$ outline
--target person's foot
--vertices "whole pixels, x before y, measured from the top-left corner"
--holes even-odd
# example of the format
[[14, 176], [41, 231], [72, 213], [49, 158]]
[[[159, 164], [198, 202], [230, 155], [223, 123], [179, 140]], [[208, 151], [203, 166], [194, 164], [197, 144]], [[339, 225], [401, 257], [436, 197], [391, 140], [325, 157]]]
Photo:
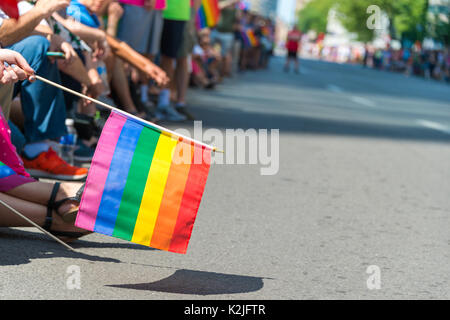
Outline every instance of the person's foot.
[[71, 243], [80, 238], [87, 235], [91, 234], [93, 232], [76, 227], [73, 223], [69, 223], [65, 222], [59, 214], [53, 213], [52, 219], [52, 223], [51, 228], [47, 231], [54, 235], [62, 241], [66, 243]]
[[186, 105], [176, 105], [175, 109], [176, 109], [177, 112], [185, 116], [189, 120], [195, 120], [195, 118], [187, 109]]
[[184, 121], [188, 119], [185, 115], [181, 114], [175, 110], [176, 109], [169, 105], [165, 106], [158, 106], [158, 108], [155, 114], [156, 117], [161, 120], [174, 121]]
[[74, 166], [69, 164], [61, 158], [58, 155], [51, 147], [48, 151], [40, 153], [39, 155], [34, 158], [27, 158], [25, 154], [22, 157], [26, 171], [32, 176], [36, 178], [44, 178], [60, 180], [70, 180], [72, 181], [81, 180], [87, 177], [88, 169]]
[[211, 82], [208, 83], [205, 87], [205, 89], [214, 89], [216, 84], [215, 83], [211, 81]]
[[161, 89], [156, 86], [150, 86], [148, 91], [149, 93], [149, 95], [157, 95], [155, 96], [159, 95], [160, 91], [160, 90]]
[[51, 194], [47, 203], [47, 214], [42, 227], [49, 232], [63, 241], [68, 243], [93, 232], [78, 228], [74, 226], [80, 203], [82, 194], [84, 191], [85, 184], [67, 183], [62, 183], [56, 182], [53, 186]]
[[154, 102], [150, 100], [146, 100], [148, 101], [141, 101], [141, 103], [143, 107], [147, 112], [151, 112], [155, 110], [155, 106], [156, 107]]

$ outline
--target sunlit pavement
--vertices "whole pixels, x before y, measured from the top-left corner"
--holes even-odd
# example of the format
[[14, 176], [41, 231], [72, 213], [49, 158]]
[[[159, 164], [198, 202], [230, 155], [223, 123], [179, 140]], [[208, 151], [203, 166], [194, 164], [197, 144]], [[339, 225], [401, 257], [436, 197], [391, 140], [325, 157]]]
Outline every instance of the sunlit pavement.
[[[343, 299], [355, 298], [368, 299], [450, 298], [450, 161], [450, 86], [442, 83], [349, 65], [340, 65], [303, 59], [300, 74], [282, 72], [282, 59], [275, 58], [269, 70], [248, 72], [227, 80], [214, 91], [195, 89], [189, 92], [192, 113], [201, 121], [203, 130], [214, 128], [224, 133], [226, 129], [279, 129], [279, 170], [275, 175], [261, 176], [261, 164], [213, 164], [186, 256], [154, 250], [97, 234], [90, 235], [74, 244], [77, 253], [71, 252], [32, 229], [0, 229], [0, 298], [85, 299]], [[73, 287], [73, 269], [80, 272], [79, 289]], [[193, 129], [192, 123], [172, 124], [168, 127]]]

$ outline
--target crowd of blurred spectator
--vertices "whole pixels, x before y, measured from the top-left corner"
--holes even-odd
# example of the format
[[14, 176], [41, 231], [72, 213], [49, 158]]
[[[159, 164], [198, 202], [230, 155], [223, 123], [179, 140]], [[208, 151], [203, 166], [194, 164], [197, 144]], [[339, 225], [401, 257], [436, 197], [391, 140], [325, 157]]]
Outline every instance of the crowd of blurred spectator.
[[445, 82], [450, 82], [450, 48], [436, 49], [425, 49], [419, 41], [412, 45], [403, 47], [398, 45], [394, 47], [388, 44], [383, 48], [369, 44], [365, 45], [356, 44], [352, 45], [324, 45], [323, 36], [319, 41], [311, 42], [305, 41], [304, 50], [304, 54], [332, 62], [360, 64], [366, 67], [378, 70], [383, 70], [402, 73], [408, 76], [418, 76], [427, 79], [432, 79]]
[[423, 77], [427, 79], [434, 79], [440, 81], [450, 82], [450, 52], [448, 49], [442, 50], [433, 50], [423, 49], [419, 43], [411, 48], [392, 49], [389, 45], [386, 49], [377, 49], [366, 47], [362, 60], [363, 65], [377, 69], [403, 73], [407, 75], [413, 75]]
[[[1, 0], [0, 9], [0, 200], [21, 211], [26, 217], [64, 241], [71, 242], [89, 233], [73, 225], [84, 188], [74, 183], [36, 180], [42, 178], [53, 180], [83, 181], [88, 175], [88, 163], [92, 160], [102, 128], [111, 110], [108, 105], [149, 121], [183, 121], [197, 118], [190, 113], [186, 92], [193, 87], [210, 90], [219, 85], [224, 79], [237, 73], [267, 67], [272, 50], [274, 30], [270, 20], [250, 12], [236, 0], [103, 0], [47, 0], [27, 1]], [[0, 205], [0, 227], [13, 227], [28, 226], [27, 222]], [[89, 100], [61, 90], [61, 85], [89, 97]], [[209, 24], [201, 26], [206, 11]], [[91, 99], [101, 100], [102, 108]], [[216, 9], [216, 15], [211, 17], [211, 8]]]
[[[249, 11], [237, 0], [208, 0], [221, 11], [216, 25], [199, 27], [198, 21], [202, 0], [40, 0], [35, 1], [18, 1], [20, 19], [14, 19], [5, 12], [0, 10], [0, 41], [2, 50], [9, 50], [23, 56], [37, 75], [137, 116], [153, 122], [194, 120], [195, 116], [190, 111], [187, 91], [194, 87], [210, 90], [219, 85], [224, 79], [240, 72], [267, 67], [272, 52], [274, 39], [274, 26], [271, 20]], [[87, 177], [87, 170], [79, 162], [91, 161], [103, 125], [110, 110], [39, 81], [4, 77], [0, 89], [0, 104], [11, 129], [11, 138], [23, 162], [25, 169], [35, 177], [72, 180]], [[61, 138], [67, 135], [67, 123], [73, 123], [78, 136], [74, 163], [68, 163], [58, 151]]]

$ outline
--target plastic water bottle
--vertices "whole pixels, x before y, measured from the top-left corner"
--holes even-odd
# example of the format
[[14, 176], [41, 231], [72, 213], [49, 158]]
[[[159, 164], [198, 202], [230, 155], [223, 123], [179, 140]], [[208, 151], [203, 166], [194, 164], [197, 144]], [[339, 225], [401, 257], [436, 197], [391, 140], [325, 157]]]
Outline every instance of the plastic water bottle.
[[77, 136], [76, 131], [74, 125], [74, 120], [72, 119], [66, 119], [65, 123], [67, 128], [68, 134], [64, 136], [61, 137], [60, 142], [60, 157], [66, 161], [68, 163], [72, 165], [74, 164], [74, 153], [76, 146]]

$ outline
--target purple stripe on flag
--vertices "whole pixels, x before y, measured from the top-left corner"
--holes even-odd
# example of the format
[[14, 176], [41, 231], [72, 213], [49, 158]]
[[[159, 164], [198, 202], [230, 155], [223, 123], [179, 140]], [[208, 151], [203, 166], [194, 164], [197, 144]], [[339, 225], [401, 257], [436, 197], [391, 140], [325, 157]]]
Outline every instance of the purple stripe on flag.
[[122, 128], [122, 131], [116, 145], [113, 157], [110, 164], [110, 168], [103, 192], [101, 202], [98, 211], [94, 231], [111, 236], [113, 232], [122, 197], [126, 184], [130, 167], [134, 154], [135, 149], [141, 133], [143, 126], [133, 121], [127, 121]]
[[112, 160], [117, 143], [123, 127], [126, 121], [126, 117], [120, 115], [112, 112], [104, 127], [94, 155], [89, 173], [86, 182], [85, 190], [89, 189], [91, 192], [84, 192], [75, 224], [78, 227], [88, 230], [93, 231], [95, 224], [99, 207]]

